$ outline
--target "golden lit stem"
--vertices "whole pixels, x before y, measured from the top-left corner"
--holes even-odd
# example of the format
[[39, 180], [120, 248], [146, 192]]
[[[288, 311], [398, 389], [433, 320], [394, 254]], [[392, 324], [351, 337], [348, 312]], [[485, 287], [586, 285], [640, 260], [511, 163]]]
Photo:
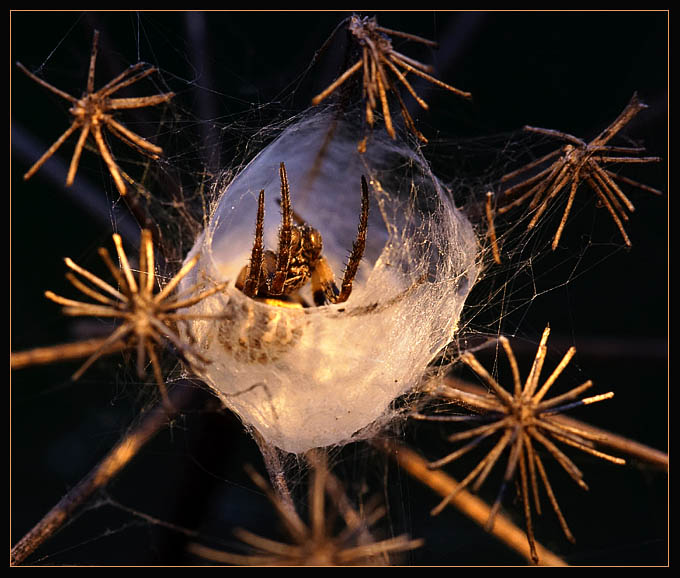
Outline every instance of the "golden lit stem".
[[538, 348], [530, 373], [525, 384], [523, 392], [528, 398], [533, 396], [535, 390], [537, 385], [545, 358], [547, 349], [546, 345], [550, 332], [549, 324], [544, 330]]

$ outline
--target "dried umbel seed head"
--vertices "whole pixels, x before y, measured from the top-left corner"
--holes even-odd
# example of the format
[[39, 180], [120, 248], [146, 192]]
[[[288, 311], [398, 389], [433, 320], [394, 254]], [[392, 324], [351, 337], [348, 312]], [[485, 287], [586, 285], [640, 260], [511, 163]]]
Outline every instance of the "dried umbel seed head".
[[[432, 76], [433, 68], [395, 50], [392, 44], [391, 36], [416, 42], [431, 47], [437, 47], [436, 42], [412, 34], [386, 28], [379, 25], [376, 17], [362, 17], [354, 14], [348, 20], [348, 29], [357, 43], [361, 57], [324, 90], [313, 98], [312, 105], [318, 105], [332, 94], [347, 81], [361, 71], [363, 97], [365, 101], [365, 121], [371, 128], [375, 121], [375, 113], [378, 108], [382, 111], [386, 132], [395, 140], [397, 135], [393, 124], [387, 95], [392, 95], [398, 102], [405, 127], [422, 142], [427, 142], [427, 138], [416, 128], [415, 123], [402, 98], [399, 87], [404, 86], [422, 109], [426, 110], [430, 107], [416, 92], [407, 77], [410, 73], [441, 88], [467, 99], [472, 98], [471, 94], [447, 84]], [[359, 144], [358, 150], [363, 153], [366, 149], [366, 136]]]
[[[356, 150], [356, 132], [349, 125], [325, 113], [315, 113], [283, 131], [222, 193], [208, 225], [187, 258], [201, 257], [187, 287], [203, 278], [230, 282], [225, 294], [206, 300], [192, 309], [197, 314], [224, 314], [220, 324], [199, 320], [186, 324], [186, 332], [212, 363], [200, 372], [219, 397], [268, 443], [293, 453], [354, 440], [369, 435], [393, 416], [391, 402], [418, 384], [429, 363], [453, 337], [464, 301], [477, 276], [478, 242], [470, 224], [448, 199], [422, 157], [404, 145], [384, 137], [362, 156]], [[366, 243], [350, 297], [344, 303], [314, 306], [310, 285], [300, 288], [298, 304], [247, 296], [235, 286], [237, 278], [251, 257], [259, 191], [266, 190], [263, 230], [264, 247], [277, 247], [282, 214], [277, 198], [281, 160], [285, 161], [293, 208], [302, 220], [323, 235], [323, 255], [332, 271], [339, 275], [356, 238], [360, 204], [359, 178], [365, 174], [370, 196]]]
[[86, 91], [80, 99], [64, 92], [38, 77], [21, 64], [17, 63], [19, 68], [39, 84], [72, 104], [69, 111], [74, 118], [70, 126], [34, 164], [24, 175], [25, 181], [34, 175], [40, 168], [76, 130], [81, 130], [66, 179], [66, 187], [73, 184], [83, 149], [88, 136], [92, 134], [98, 150], [105, 162], [120, 194], [125, 196], [128, 188], [104, 138], [104, 127], [124, 143], [155, 159], [163, 152], [161, 148], [151, 143], [126, 127], [115, 119], [113, 115], [119, 110], [136, 109], [163, 104], [175, 96], [172, 92], [141, 97], [127, 98], [112, 97], [120, 90], [136, 83], [158, 70], [153, 67], [147, 67], [142, 61], [128, 68], [97, 91], [94, 90], [95, 80], [95, 69], [99, 32], [95, 30]]

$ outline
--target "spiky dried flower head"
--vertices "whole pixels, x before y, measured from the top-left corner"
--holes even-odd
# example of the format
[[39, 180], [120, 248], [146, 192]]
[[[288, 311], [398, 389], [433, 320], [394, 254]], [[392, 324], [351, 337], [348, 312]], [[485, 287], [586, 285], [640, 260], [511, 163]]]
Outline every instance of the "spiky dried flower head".
[[[407, 78], [408, 72], [467, 99], [471, 99], [471, 94], [453, 87], [432, 76], [433, 68], [394, 50], [390, 36], [394, 36], [417, 42], [432, 47], [437, 47], [436, 42], [414, 35], [386, 28], [379, 25], [376, 17], [362, 17], [355, 14], [349, 18], [348, 28], [361, 50], [361, 58], [351, 66], [323, 91], [313, 98], [312, 105], [318, 105], [355, 74], [362, 70], [363, 95], [365, 102], [365, 115], [367, 124], [372, 127], [374, 123], [375, 113], [379, 101], [387, 133], [394, 139], [396, 135], [388, 102], [387, 94], [392, 93], [397, 99], [406, 128], [423, 142], [427, 142], [426, 138], [417, 128], [399, 92], [398, 83], [402, 84], [421, 107], [427, 111], [428, 105], [416, 92]], [[365, 147], [365, 142], [361, 142], [360, 149]]]
[[[424, 541], [411, 539], [405, 534], [376, 542], [368, 529], [385, 515], [384, 508], [375, 508], [363, 515], [359, 515], [349, 504], [340, 483], [328, 469], [323, 452], [308, 452], [312, 468], [308, 499], [309, 524], [304, 522], [290, 502], [282, 500], [252, 467], [246, 468], [254, 483], [267, 495], [290, 539], [289, 543], [270, 540], [240, 528], [233, 533], [254, 552], [246, 555], [220, 551], [197, 544], [191, 544], [189, 550], [206, 559], [221, 563], [240, 565], [315, 566], [380, 565], [389, 564], [389, 554], [412, 550], [421, 546]], [[337, 533], [333, 532], [333, 516], [326, 516], [326, 500], [327, 496], [344, 521], [345, 527]]]
[[89, 68], [87, 87], [83, 96], [79, 99], [53, 86], [29, 71], [25, 66], [17, 62], [17, 66], [32, 79], [42, 86], [71, 103], [69, 111], [74, 118], [70, 126], [34, 164], [24, 175], [25, 181], [34, 175], [40, 168], [76, 130], [80, 129], [80, 134], [72, 158], [66, 180], [66, 186], [70, 186], [75, 178], [83, 148], [89, 134], [91, 134], [120, 194], [125, 195], [127, 190], [123, 177], [104, 139], [103, 129], [106, 128], [121, 141], [152, 158], [157, 159], [163, 150], [132, 131], [116, 120], [113, 115], [117, 110], [135, 109], [153, 106], [166, 102], [174, 96], [172, 92], [143, 97], [125, 98], [112, 98], [113, 94], [153, 74], [157, 69], [140, 62], [128, 68], [98, 90], [94, 90], [95, 67], [99, 32], [95, 30]]
[[122, 348], [135, 348], [137, 355], [137, 372], [140, 378], [144, 376], [147, 357], [151, 361], [155, 379], [167, 407], [170, 403], [155, 347], [170, 343], [189, 366], [201, 366], [209, 361], [201, 353], [180, 338], [173, 326], [178, 321], [193, 318], [190, 314], [180, 311], [224, 289], [224, 283], [202, 290], [197, 284], [178, 295], [172, 294], [179, 283], [196, 264], [198, 257], [187, 261], [173, 278], [159, 292], [153, 292], [158, 280], [155, 269], [155, 263], [151, 231], [144, 229], [141, 233], [139, 271], [136, 279], [125, 252], [120, 235], [112, 235], [120, 265], [115, 265], [108, 251], [104, 248], [99, 248], [99, 254], [116, 281], [118, 289], [66, 257], [65, 262], [70, 271], [66, 276], [69, 282], [92, 301], [86, 302], [64, 298], [50, 291], [44, 292], [47, 298], [64, 306], [63, 313], [72, 316], [92, 316], [118, 319], [120, 323], [91, 355], [73, 376], [75, 381], [101, 356]]
[[613, 392], [580, 399], [580, 395], [594, 384], [589, 380], [565, 393], [549, 399], [544, 398], [576, 352], [575, 347], [570, 348], [551, 374], [539, 388], [539, 381], [547, 350], [546, 345], [550, 330], [547, 326], [543, 333], [536, 356], [526, 381], [522, 384], [517, 362], [508, 340], [504, 336], [499, 339], [508, 359], [513, 377], [514, 390], [510, 392], [500, 385], [471, 353], [464, 353], [461, 358], [484, 382], [490, 389], [490, 395], [482, 396], [446, 387], [438, 388], [436, 393], [454, 402], [476, 410], [478, 415], [432, 415], [414, 414], [414, 418], [434, 421], [482, 424], [456, 433], [447, 438], [450, 442], [471, 441], [444, 457], [429, 464], [430, 469], [440, 468], [454, 461], [494, 435], [501, 435], [489, 452], [441, 503], [431, 511], [433, 515], [440, 513], [453, 497], [464, 488], [471, 484], [474, 491], [479, 489], [505, 450], [510, 451], [502, 483], [488, 519], [487, 528], [492, 529], [507, 484], [516, 477], [519, 469], [519, 483], [525, 518], [527, 536], [534, 561], [538, 560], [533, 529], [530, 487], [536, 512], [541, 515], [538, 478], [540, 478], [551, 505], [568, 540], [574, 539], [556, 499], [541, 458], [535, 444], [547, 451], [581, 488], [588, 489], [580, 469], [552, 440], [560, 442], [612, 463], [623, 465], [626, 461], [595, 449], [596, 443], [604, 440], [603, 436], [565, 423], [559, 419], [559, 414], [574, 407], [586, 405], [612, 398]]
[[637, 94], [633, 94], [632, 98], [619, 116], [595, 138], [588, 143], [572, 135], [554, 130], [525, 126], [524, 130], [567, 142], [563, 146], [502, 177], [501, 185], [519, 178], [519, 182], [503, 190], [499, 201], [502, 205], [497, 212], [502, 214], [530, 199], [529, 210], [535, 211], [527, 228], [532, 229], [560, 192], [569, 188], [569, 195], [562, 218], [552, 242], [552, 250], [557, 248], [577, 191], [582, 184], [586, 184], [597, 196], [599, 203], [607, 209], [620, 232], [626, 245], [632, 246], [623, 224], [630, 219], [627, 212], [632, 212], [636, 209], [616, 181], [659, 195], [663, 192], [615, 173], [605, 166], [623, 164], [659, 162], [661, 158], [638, 156], [646, 150], [640, 147], [609, 146], [609, 141], [621, 131], [646, 105], [639, 100]]

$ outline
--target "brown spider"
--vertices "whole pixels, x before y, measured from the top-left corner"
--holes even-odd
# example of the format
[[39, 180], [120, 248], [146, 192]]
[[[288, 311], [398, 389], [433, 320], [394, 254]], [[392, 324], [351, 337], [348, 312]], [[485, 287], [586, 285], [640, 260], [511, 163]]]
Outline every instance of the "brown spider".
[[154, 73], [157, 69], [153, 67], [144, 69], [146, 65], [140, 62], [130, 67], [98, 90], [94, 92], [94, 80], [99, 32], [95, 30], [86, 91], [79, 100], [39, 78], [20, 63], [16, 65], [37, 83], [71, 103], [70, 113], [75, 117], [72, 124], [26, 173], [23, 179], [28, 180], [51, 157], [76, 129], [82, 129], [73, 154], [66, 180], [66, 186], [70, 186], [74, 180], [83, 148], [90, 131], [105, 162], [120, 194], [126, 195], [126, 186], [116, 163], [103, 137], [102, 127], [107, 127], [111, 133], [130, 146], [155, 159], [163, 152], [161, 148], [149, 142], [117, 121], [111, 114], [117, 110], [141, 108], [160, 104], [169, 100], [174, 96], [173, 92], [150, 96], [133, 98], [110, 98], [113, 94], [125, 87], [129, 86]]
[[91, 284], [86, 284], [70, 272], [65, 277], [80, 291], [98, 303], [76, 301], [59, 296], [50, 291], [44, 292], [47, 298], [65, 307], [63, 313], [72, 316], [92, 316], [118, 318], [123, 321], [87, 360], [73, 376], [75, 381], [101, 356], [124, 347], [137, 347], [137, 371], [140, 378], [144, 376], [147, 355], [151, 361], [156, 381], [166, 406], [171, 408], [154, 345], [161, 345], [165, 341], [171, 342], [189, 365], [198, 365], [208, 362], [203, 356], [179, 337], [172, 327], [173, 322], [193, 317], [177, 311], [191, 306], [224, 288], [226, 284], [218, 285], [197, 293], [198, 287], [194, 286], [171, 299], [171, 294], [178, 284], [197, 263], [199, 255], [185, 263], [178, 273], [157, 294], [153, 293], [156, 278], [151, 232], [145, 229], [141, 236], [139, 275], [136, 281], [124, 250], [120, 235], [114, 234], [113, 239], [120, 262], [120, 268], [115, 265], [105, 247], [99, 249], [100, 256], [118, 284], [120, 291], [75, 263], [69, 258], [65, 259], [66, 266]]
[[352, 290], [352, 285], [365, 249], [369, 206], [368, 186], [365, 177], [361, 177], [362, 195], [360, 224], [344, 274], [340, 291], [336, 286], [332, 270], [322, 254], [323, 242], [319, 231], [308, 225], [294, 213], [291, 206], [290, 193], [285, 165], [282, 161], [280, 168], [282, 220], [277, 253], [263, 249], [264, 189], [259, 194], [255, 236], [250, 263], [242, 269], [237, 279], [236, 287], [249, 297], [278, 300], [292, 296], [310, 280], [315, 304], [320, 306], [329, 303], [342, 303], [348, 299]]
[[[375, 508], [364, 517], [354, 510], [336, 478], [329, 472], [324, 459], [313, 462], [312, 480], [309, 489], [309, 525], [304, 522], [294, 508], [277, 496], [264, 479], [251, 468], [246, 469], [255, 483], [267, 496], [275, 508], [292, 543], [279, 542], [259, 536], [239, 527], [233, 532], [242, 542], [253, 549], [253, 553], [244, 555], [220, 551], [197, 544], [190, 544], [189, 550], [206, 559], [221, 563], [240, 565], [322, 566], [343, 565], [369, 565], [389, 563], [388, 553], [403, 552], [422, 546], [422, 540], [412, 540], [405, 534], [376, 542], [367, 529], [385, 515], [385, 508]], [[325, 498], [327, 494], [336, 505], [346, 524], [340, 533], [333, 535], [331, 526], [325, 512]]]
[[554, 162], [540, 171], [503, 191], [503, 199], [519, 193], [521, 195], [498, 209], [498, 213], [502, 214], [533, 196], [528, 208], [537, 210], [528, 226], [529, 230], [534, 227], [551, 202], [561, 191], [570, 185], [570, 192], [562, 218], [552, 243], [553, 251], [557, 247], [573, 203], [577, 188], [584, 182], [593, 190], [602, 204], [606, 207], [617, 226], [627, 246], [632, 245], [621, 221], [629, 221], [626, 209], [632, 213], [635, 207], [617, 184], [616, 180], [661, 196], [662, 192], [617, 174], [600, 165], [608, 163], [647, 163], [660, 161], [660, 157], [619, 156], [629, 154], [633, 155], [644, 152], [644, 148], [608, 146], [608, 142], [640, 111], [648, 107], [634, 94], [626, 107], [616, 120], [589, 143], [569, 134], [554, 130], [525, 126], [524, 130], [567, 141], [564, 146], [504, 176], [500, 183], [507, 182], [524, 173], [541, 167], [552, 158], [559, 157]]
[[391, 91], [397, 98], [406, 127], [423, 142], [427, 142], [426, 138], [417, 128], [402, 99], [394, 80], [388, 75], [388, 69], [408, 91], [423, 109], [428, 110], [428, 104], [419, 97], [405, 76], [410, 72], [432, 83], [467, 99], [471, 99], [471, 94], [453, 87], [431, 76], [432, 68], [393, 49], [389, 35], [395, 36], [418, 42], [433, 47], [437, 46], [436, 42], [403, 32], [382, 27], [378, 23], [376, 17], [361, 17], [353, 14], [349, 20], [349, 30], [363, 50], [361, 58], [311, 101], [313, 105], [319, 104], [358, 71], [362, 69], [363, 79], [363, 93], [366, 100], [366, 121], [371, 128], [374, 123], [374, 113], [379, 98], [387, 132], [394, 139], [396, 135], [393, 125], [386, 94]]
[[413, 414], [418, 419], [457, 422], [483, 422], [480, 426], [451, 435], [448, 439], [452, 442], [473, 439], [459, 449], [428, 465], [432, 469], [439, 468], [457, 459], [494, 434], [501, 433], [501, 437], [487, 454], [477, 465], [439, 505], [432, 510], [433, 515], [438, 514], [458, 492], [476, 480], [473, 489], [478, 490], [506, 448], [511, 448], [502, 484], [488, 519], [487, 528], [492, 529], [506, 487], [515, 475], [519, 465], [521, 495], [526, 523], [526, 531], [533, 560], [537, 562], [529, 493], [530, 483], [536, 512], [541, 515], [537, 471], [567, 540], [574, 542], [574, 538], [559, 507], [541, 459], [534, 447], [534, 441], [543, 446], [582, 489], [588, 489], [580, 470], [548, 437], [619, 465], [625, 464], [624, 460], [604, 453], [594, 448], [594, 442], [602, 441], [603, 437], [560, 421], [558, 414], [575, 407], [610, 399], [615, 395], [611, 392], [578, 400], [578, 396], [593, 385], [589, 380], [565, 393], [547, 400], [543, 399], [575, 353], [575, 348], [571, 347], [550, 376], [538, 390], [539, 380], [546, 353], [546, 344], [549, 334], [549, 327], [545, 328], [534, 362], [524, 386], [522, 386], [516, 359], [507, 339], [500, 338], [513, 374], [514, 392], [510, 394], [493, 378], [471, 353], [464, 353], [461, 358], [490, 388], [494, 396], [482, 396], [450, 388], [438, 388], [437, 393], [456, 403], [486, 411], [478, 415], [431, 415]]

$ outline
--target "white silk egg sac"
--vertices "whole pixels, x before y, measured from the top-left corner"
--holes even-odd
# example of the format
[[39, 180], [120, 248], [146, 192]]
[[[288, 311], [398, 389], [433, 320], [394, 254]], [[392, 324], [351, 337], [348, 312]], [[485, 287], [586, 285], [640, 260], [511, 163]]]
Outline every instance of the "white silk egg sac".
[[[478, 275], [478, 242], [471, 225], [453, 203], [420, 154], [402, 142], [373, 135], [363, 155], [356, 150], [362, 135], [339, 115], [331, 112], [312, 112], [288, 127], [241, 171], [219, 195], [209, 221], [186, 259], [201, 255], [198, 264], [183, 281], [180, 290], [204, 283], [229, 281], [228, 288], [185, 311], [200, 318], [182, 322], [182, 329], [210, 361], [198, 373], [216, 395], [268, 444], [297, 454], [312, 448], [346, 443], [367, 437], [394, 415], [393, 402], [418, 384], [430, 363], [454, 337], [464, 302]], [[285, 307], [248, 297], [235, 286], [237, 276], [249, 262], [254, 240], [259, 191], [265, 190], [264, 248], [276, 252], [281, 221], [279, 167], [283, 161], [287, 171], [292, 207], [297, 217], [319, 231], [323, 240], [323, 253], [339, 285], [359, 224], [362, 174], [368, 182], [370, 208], [366, 247], [349, 299], [343, 303], [315, 307], [308, 283], [299, 293], [309, 307]]]

